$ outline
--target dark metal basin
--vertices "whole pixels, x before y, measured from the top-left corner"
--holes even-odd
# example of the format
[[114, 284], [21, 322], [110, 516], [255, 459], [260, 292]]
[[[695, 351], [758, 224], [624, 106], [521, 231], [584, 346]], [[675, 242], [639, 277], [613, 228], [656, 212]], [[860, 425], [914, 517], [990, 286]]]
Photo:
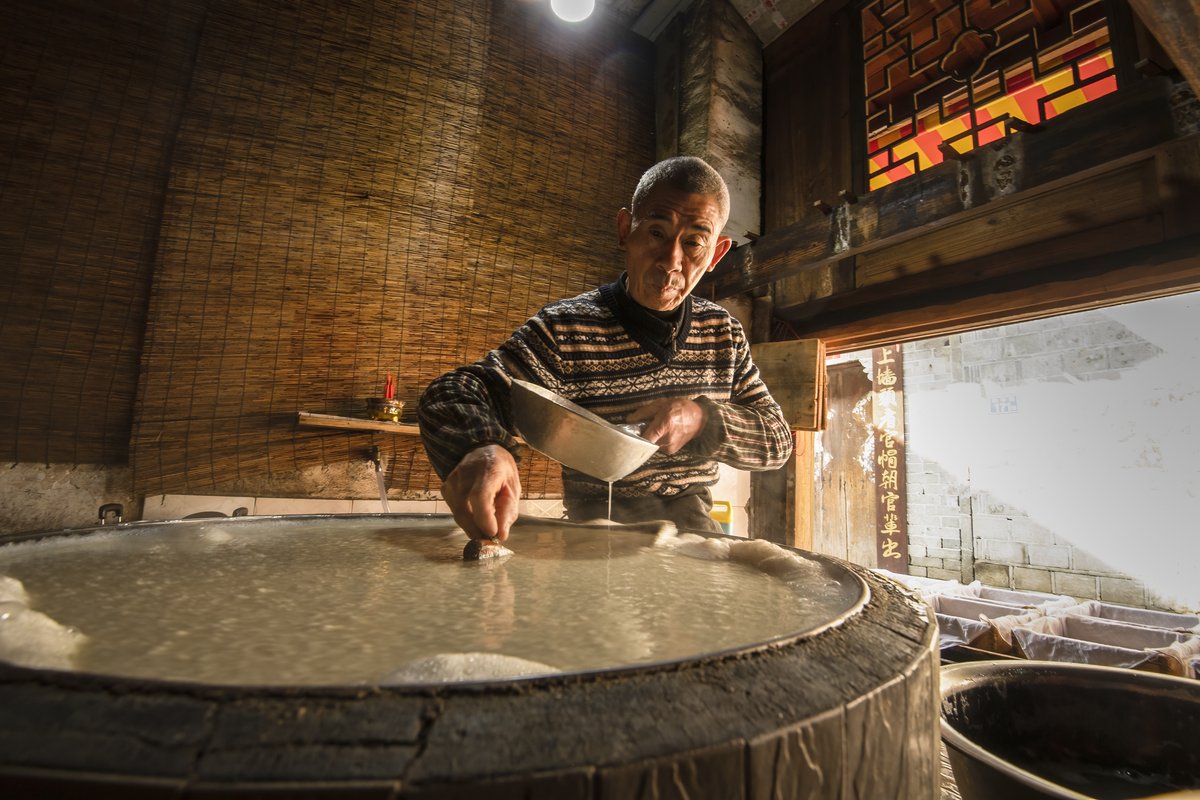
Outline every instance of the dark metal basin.
[[1042, 662], [980, 661], [946, 666], [941, 669], [941, 722], [943, 738], [962, 800], [1021, 800], [1025, 798], [1144, 798], [1200, 788], [1200, 681], [1151, 673], [1092, 665]]

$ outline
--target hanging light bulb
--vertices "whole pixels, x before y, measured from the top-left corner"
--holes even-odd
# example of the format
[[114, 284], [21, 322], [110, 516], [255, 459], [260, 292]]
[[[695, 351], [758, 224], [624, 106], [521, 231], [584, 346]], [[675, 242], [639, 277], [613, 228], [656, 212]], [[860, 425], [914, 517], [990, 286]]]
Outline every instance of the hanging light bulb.
[[573, 22], [581, 21], [590, 16], [595, 6], [594, 0], [551, 0], [551, 8], [556, 15], [564, 21]]

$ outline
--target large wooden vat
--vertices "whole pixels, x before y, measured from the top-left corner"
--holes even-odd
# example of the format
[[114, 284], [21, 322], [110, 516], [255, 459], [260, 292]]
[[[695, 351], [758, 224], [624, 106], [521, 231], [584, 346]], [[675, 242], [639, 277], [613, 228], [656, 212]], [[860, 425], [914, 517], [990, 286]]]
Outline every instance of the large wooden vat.
[[[420, 686], [220, 686], [0, 665], [0, 794], [4, 796], [295, 797], [465, 798], [482, 796], [524, 798], [930, 798], [939, 797], [937, 625], [924, 606], [897, 585], [859, 567], [809, 554], [865, 586], [864, 599], [852, 612], [812, 631], [757, 646], [652, 665], [506, 681]], [[320, 520], [336, 529], [339, 517]], [[88, 535], [88, 530], [48, 535]]]

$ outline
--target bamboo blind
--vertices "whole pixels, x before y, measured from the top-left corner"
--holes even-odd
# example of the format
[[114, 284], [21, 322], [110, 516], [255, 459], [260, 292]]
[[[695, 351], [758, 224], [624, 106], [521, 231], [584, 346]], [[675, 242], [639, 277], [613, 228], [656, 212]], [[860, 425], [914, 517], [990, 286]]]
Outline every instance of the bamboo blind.
[[[171, 166], [155, 268], [132, 441], [135, 488], [140, 493], [271, 492], [305, 471], [361, 457], [370, 443], [383, 446], [393, 488], [419, 494], [439, 487], [416, 438], [297, 428], [296, 411], [362, 415], [364, 398], [380, 395], [387, 371], [399, 375], [398, 396], [411, 406], [429, 380], [452, 367], [479, 358], [546, 302], [585, 290], [619, 273], [613, 219], [653, 155], [649, 46], [629, 33], [598, 24], [585, 32], [550, 22], [542, 7], [519, 3], [369, 0], [290, 3], [213, 0], [205, 23]], [[557, 491], [558, 467], [537, 456], [524, 461], [523, 487], [530, 496]]]
[[183, 105], [187, 74], [194, 56], [203, 4], [197, 0], [115, 3], [11, 0], [0, 4], [0, 459], [19, 462], [127, 464], [139, 358], [164, 182], [164, 162]]

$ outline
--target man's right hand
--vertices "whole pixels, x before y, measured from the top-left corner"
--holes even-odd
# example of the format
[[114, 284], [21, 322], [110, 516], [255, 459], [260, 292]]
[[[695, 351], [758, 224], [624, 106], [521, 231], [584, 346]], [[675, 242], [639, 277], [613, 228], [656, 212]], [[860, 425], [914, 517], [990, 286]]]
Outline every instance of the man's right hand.
[[443, 482], [442, 493], [458, 525], [473, 539], [492, 539], [502, 542], [507, 539], [510, 527], [517, 518], [521, 489], [519, 474], [515, 459], [506, 449], [498, 445], [486, 445], [469, 451]]

